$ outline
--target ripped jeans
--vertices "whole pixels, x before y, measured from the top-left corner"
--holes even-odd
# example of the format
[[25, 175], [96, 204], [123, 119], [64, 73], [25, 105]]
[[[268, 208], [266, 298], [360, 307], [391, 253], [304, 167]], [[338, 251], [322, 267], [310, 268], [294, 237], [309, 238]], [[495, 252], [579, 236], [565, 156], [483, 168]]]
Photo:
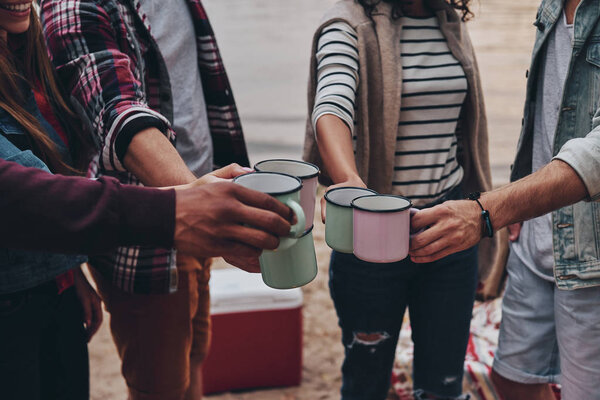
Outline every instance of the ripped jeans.
[[351, 254], [333, 252], [330, 267], [330, 292], [336, 308], [342, 333], [342, 341], [345, 348], [345, 357], [342, 368], [342, 400], [382, 400], [386, 398], [389, 388], [396, 347], [405, 310], [409, 309], [414, 348], [413, 376], [415, 393], [422, 399], [428, 399], [427, 394], [443, 399], [460, 399], [462, 391], [463, 365], [467, 347], [472, 309], [477, 281], [477, 246], [432, 263], [415, 265], [409, 258], [396, 263], [378, 264], [361, 261]]

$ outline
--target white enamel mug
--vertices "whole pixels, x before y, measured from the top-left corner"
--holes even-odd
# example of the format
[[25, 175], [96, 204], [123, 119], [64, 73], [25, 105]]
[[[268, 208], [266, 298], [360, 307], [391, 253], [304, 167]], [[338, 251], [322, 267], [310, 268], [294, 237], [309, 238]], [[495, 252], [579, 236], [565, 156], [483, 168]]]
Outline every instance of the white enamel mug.
[[286, 159], [272, 159], [259, 162], [253, 167], [257, 171], [284, 173], [301, 179], [302, 183], [302, 188], [300, 192], [300, 203], [304, 212], [306, 221], [305, 228], [305, 232], [313, 227], [318, 181], [319, 169], [316, 165], [302, 161]]
[[302, 184], [300, 179], [290, 175], [280, 173], [264, 172], [253, 172], [247, 174], [241, 175], [233, 179], [233, 182], [242, 186], [268, 194], [285, 204], [292, 209], [297, 218], [297, 223], [291, 227], [290, 234], [286, 237], [280, 238], [280, 243], [277, 250], [283, 250], [288, 248], [295, 244], [298, 238], [304, 234], [305, 216], [302, 208], [300, 205], [300, 192]]

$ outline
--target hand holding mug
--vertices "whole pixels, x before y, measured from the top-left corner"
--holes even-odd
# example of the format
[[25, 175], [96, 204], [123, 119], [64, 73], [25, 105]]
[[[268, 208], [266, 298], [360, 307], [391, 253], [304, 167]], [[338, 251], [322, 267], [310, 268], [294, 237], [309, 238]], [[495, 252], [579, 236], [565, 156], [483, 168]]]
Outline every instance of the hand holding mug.
[[[336, 189], [344, 187], [349, 187], [362, 188], [367, 189], [367, 187], [363, 181], [358, 177], [354, 177], [356, 178], [349, 179], [340, 183], [332, 185], [327, 188], [326, 192]], [[326, 221], [326, 201], [325, 197], [321, 197], [321, 219], [324, 224]]]
[[234, 183], [263, 193], [272, 196], [275, 201], [279, 201], [292, 209], [297, 218], [297, 222], [293, 225], [286, 236], [282, 237], [275, 251], [266, 250], [260, 254], [259, 259], [263, 281], [270, 287], [281, 289], [287, 289], [304, 285], [313, 280], [317, 273], [317, 267], [312, 234], [312, 229], [305, 232], [306, 221], [304, 211], [300, 204], [300, 194], [302, 187], [302, 182], [300, 178], [282, 173], [268, 172], [254, 172], [234, 178]]
[[416, 212], [411, 221], [411, 229], [415, 231], [424, 230], [413, 236], [410, 241], [410, 254], [412, 261], [419, 263], [426, 263], [435, 261], [454, 253], [472, 247], [480, 241], [483, 235], [483, 228], [481, 210], [475, 201], [469, 200], [460, 200], [456, 201], [447, 201], [434, 207]]
[[[176, 188], [176, 207], [174, 241], [178, 251], [199, 258], [228, 256], [233, 258], [248, 257], [255, 259], [260, 255], [263, 249], [276, 249], [279, 245], [279, 238], [289, 234], [293, 217], [290, 208], [269, 195], [228, 182], [219, 182], [200, 185], [187, 185]], [[237, 266], [250, 272], [257, 272], [255, 262]]]
[[191, 184], [193, 186], [211, 183], [221, 182], [225, 181], [229, 181], [236, 177], [253, 171], [253, 169], [247, 167], [243, 167], [236, 163], [232, 163], [222, 168], [216, 170], [201, 177]]

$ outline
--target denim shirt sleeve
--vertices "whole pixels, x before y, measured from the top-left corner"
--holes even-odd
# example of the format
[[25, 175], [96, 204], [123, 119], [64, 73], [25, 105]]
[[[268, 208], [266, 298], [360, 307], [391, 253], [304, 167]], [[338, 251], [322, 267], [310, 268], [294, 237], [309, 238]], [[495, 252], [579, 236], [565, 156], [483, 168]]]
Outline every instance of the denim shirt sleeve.
[[585, 184], [589, 196], [588, 201], [600, 201], [600, 118], [600, 109], [595, 114], [593, 120], [594, 129], [586, 136], [582, 138], [575, 138], [566, 142], [558, 153], [553, 159], [557, 159], [567, 163], [574, 169]]
[[[30, 288], [49, 280], [87, 261], [87, 257], [82, 255], [69, 255], [4, 248], [0, 242], [0, 264], [2, 268], [0, 272], [0, 293], [10, 293]], [[24, 166], [38, 168], [50, 172], [45, 164], [29, 150], [23, 151], [11, 143], [4, 135], [17, 135], [24, 134], [22, 128], [4, 114], [0, 113], [0, 158], [20, 164]]]

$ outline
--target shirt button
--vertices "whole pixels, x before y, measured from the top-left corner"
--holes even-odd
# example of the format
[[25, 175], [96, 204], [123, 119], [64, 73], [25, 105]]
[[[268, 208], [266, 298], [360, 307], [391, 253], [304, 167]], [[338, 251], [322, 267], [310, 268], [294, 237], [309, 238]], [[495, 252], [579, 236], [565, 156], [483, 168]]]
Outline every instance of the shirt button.
[[540, 32], [544, 32], [545, 30], [545, 24], [538, 20], [536, 20], [533, 25], [537, 27]]
[[226, 96], [229, 96], [230, 94], [230, 90], [229, 89], [225, 89], [224, 93], [225, 93]]
[[526, 70], [525, 77], [528, 78], [529, 72], [529, 70]]

